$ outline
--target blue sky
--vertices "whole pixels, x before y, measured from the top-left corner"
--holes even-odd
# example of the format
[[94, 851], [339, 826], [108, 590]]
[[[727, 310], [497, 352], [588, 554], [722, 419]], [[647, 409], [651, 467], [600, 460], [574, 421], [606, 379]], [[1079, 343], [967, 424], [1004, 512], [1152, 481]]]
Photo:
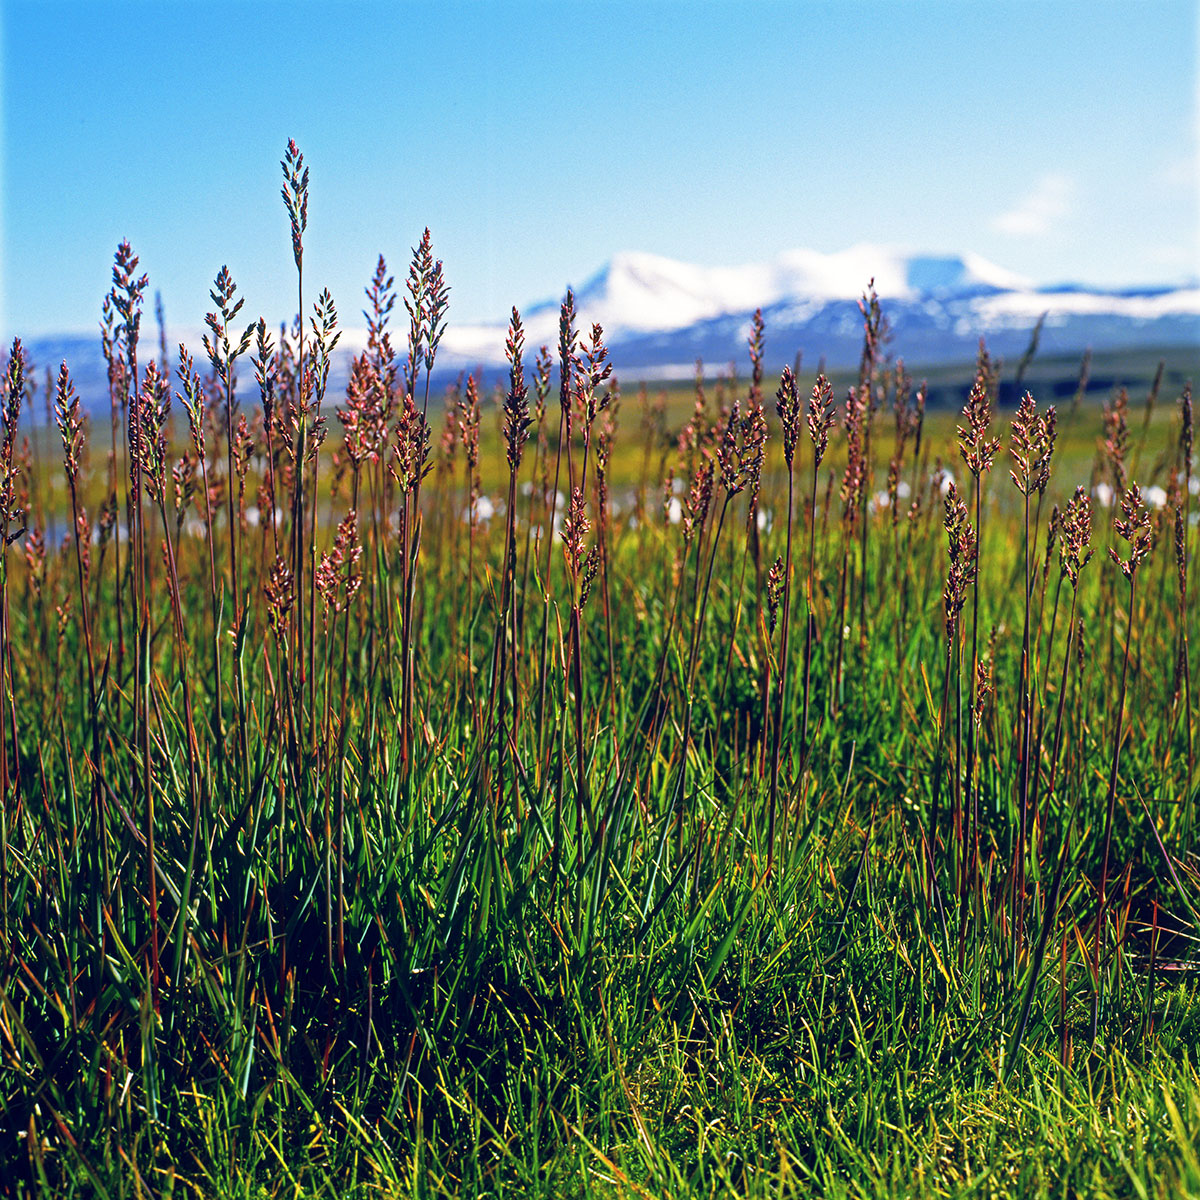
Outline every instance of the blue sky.
[[1071, 279], [1114, 286], [1177, 281], [1200, 273], [1197, 188], [1197, 5], [1191, 0], [1052, 2], [1048, 0], [838, 0], [799, 2], [475, 3], [243, 2], [3, 0], [3, 336], [95, 328], [117, 241], [128, 236], [164, 300], [169, 323], [201, 325], [214, 275], [227, 262], [246, 299], [246, 315], [287, 316], [295, 286], [278, 160], [294, 136], [312, 173], [305, 281], [331, 289], [345, 324], [361, 324], [362, 291], [381, 251], [399, 278], [425, 224], [451, 284], [451, 320], [488, 320], [581, 281], [618, 250], [645, 250], [709, 265], [736, 265], [803, 245], [827, 252], [870, 241], [939, 252], [973, 251], [1044, 283]]

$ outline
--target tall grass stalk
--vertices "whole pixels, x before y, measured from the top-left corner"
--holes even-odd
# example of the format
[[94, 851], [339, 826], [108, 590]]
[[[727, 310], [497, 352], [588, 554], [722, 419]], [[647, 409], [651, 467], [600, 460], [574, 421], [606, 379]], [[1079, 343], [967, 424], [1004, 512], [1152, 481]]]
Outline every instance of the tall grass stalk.
[[1125, 703], [1131, 641], [1136, 618], [1135, 593], [1137, 571], [1149, 555], [1151, 547], [1150, 519], [1141, 498], [1140, 488], [1134, 482], [1122, 498], [1119, 515], [1114, 520], [1114, 530], [1129, 546], [1129, 558], [1122, 558], [1114, 547], [1109, 547], [1109, 555], [1128, 582], [1128, 608], [1120, 682], [1118, 690], [1105, 807], [1105, 816], [1091, 967], [1094, 981], [1091, 1015], [1091, 1042], [1095, 1040], [1099, 1024], [1103, 987], [1100, 959], [1101, 945], [1107, 913], [1107, 888], [1120, 756], [1124, 733]]
[[[0, 853], [3, 857], [3, 875], [0, 879], [0, 919], [6, 946], [9, 939], [10, 862], [8, 830], [11, 812], [15, 811], [20, 794], [17, 755], [17, 727], [16, 704], [11, 676], [9, 647], [11, 638], [8, 591], [8, 551], [12, 541], [23, 532], [23, 514], [16, 505], [14, 451], [27, 370], [26, 355], [19, 337], [13, 341], [8, 358], [2, 409], [3, 429], [0, 433], [0, 697], [4, 705], [0, 712], [0, 804], [4, 808], [0, 820]], [[12, 761], [10, 759], [5, 726], [10, 726], [13, 732]]]

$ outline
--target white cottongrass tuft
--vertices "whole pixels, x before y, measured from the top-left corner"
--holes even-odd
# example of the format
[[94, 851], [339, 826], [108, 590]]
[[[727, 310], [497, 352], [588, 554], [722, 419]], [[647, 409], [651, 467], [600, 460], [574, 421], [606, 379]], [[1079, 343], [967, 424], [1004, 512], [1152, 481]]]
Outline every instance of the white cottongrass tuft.
[[[487, 522], [496, 514], [497, 509], [495, 504], [487, 495], [482, 495], [477, 498], [475, 505], [475, 516], [478, 521]], [[471, 508], [469, 504], [462, 512], [461, 519], [463, 523], [469, 523], [471, 519]]]

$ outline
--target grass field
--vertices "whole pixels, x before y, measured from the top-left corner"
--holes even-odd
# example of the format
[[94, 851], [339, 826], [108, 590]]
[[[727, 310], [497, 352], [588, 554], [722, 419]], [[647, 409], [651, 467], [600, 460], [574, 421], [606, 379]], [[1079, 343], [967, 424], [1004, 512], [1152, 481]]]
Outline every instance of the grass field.
[[33, 372], [17, 342], [7, 356], [0, 449], [0, 865], [0, 1178], [11, 1193], [68, 1196], [1199, 1196], [1197, 706], [1190, 671], [1200, 624], [1189, 570], [1198, 534], [1190, 387], [1130, 364], [1135, 393], [1044, 397], [998, 412], [1014, 373], [982, 354], [951, 412], [895, 367], [873, 295], [863, 297], [863, 366], [853, 379], [763, 378], [760, 330], [738, 375], [669, 394], [618, 392], [600, 329], [577, 329], [568, 295], [557, 348], [527, 347], [513, 311], [509, 385], [493, 397], [465, 378], [446, 397], [430, 388], [447, 295], [427, 234], [398, 286], [382, 262], [366, 293], [372, 335], [343, 396], [325, 394], [337, 313], [302, 274], [308, 175], [293, 144], [282, 164], [302, 324], [281, 336], [247, 320], [227, 271], [216, 279], [204, 362], [152, 342], [141, 325], [147, 282], [123, 244], [103, 313], [113, 421], [85, 421], [66, 364], [51, 385], [61, 438], [26, 437]]

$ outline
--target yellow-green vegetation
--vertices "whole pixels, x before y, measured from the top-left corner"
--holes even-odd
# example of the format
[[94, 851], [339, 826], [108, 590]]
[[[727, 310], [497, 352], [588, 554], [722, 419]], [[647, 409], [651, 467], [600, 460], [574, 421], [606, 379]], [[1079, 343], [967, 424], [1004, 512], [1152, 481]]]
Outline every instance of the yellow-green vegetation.
[[301, 323], [279, 337], [246, 320], [228, 271], [217, 276], [204, 361], [147, 345], [139, 324], [146, 282], [123, 244], [103, 312], [112, 420], [86, 423], [65, 364], [53, 385], [60, 438], [22, 443], [30, 371], [19, 342], [7, 356], [0, 449], [0, 866], [0, 1178], [12, 1193], [66, 1196], [1200, 1196], [1196, 699], [1190, 675], [1200, 607], [1189, 597], [1197, 515], [1190, 388], [1162, 381], [1138, 392], [995, 407], [1012, 378], [983, 350], [950, 415], [897, 362], [874, 294], [863, 297], [863, 365], [849, 379], [763, 374], [765, 330], [755, 324], [742, 377], [617, 398], [602, 330], [579, 331], [568, 294], [556, 348], [528, 348], [515, 310], [498, 404], [474, 377], [430, 389], [447, 294], [427, 233], [398, 289], [382, 263], [367, 289], [368, 341], [341, 396], [328, 392], [338, 316], [303, 276], [308, 176], [294, 143], [283, 164]]

